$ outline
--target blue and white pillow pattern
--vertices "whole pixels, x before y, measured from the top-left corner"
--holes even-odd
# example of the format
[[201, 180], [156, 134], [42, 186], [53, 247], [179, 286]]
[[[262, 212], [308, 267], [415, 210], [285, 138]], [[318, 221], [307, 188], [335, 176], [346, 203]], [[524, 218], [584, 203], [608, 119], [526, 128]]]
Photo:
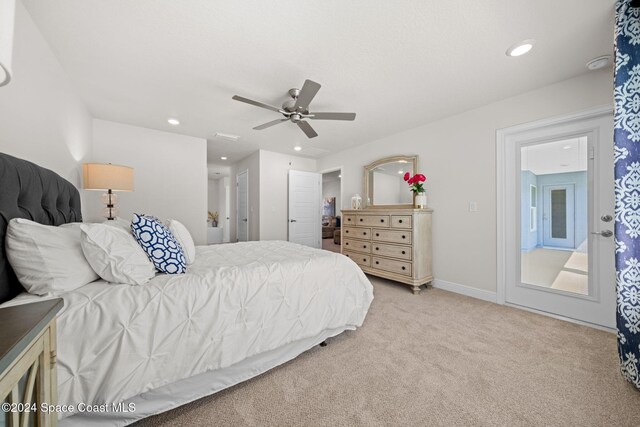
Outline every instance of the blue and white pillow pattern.
[[134, 214], [131, 224], [131, 228], [133, 236], [140, 245], [156, 268], [160, 271], [169, 274], [182, 274], [186, 272], [186, 263], [183, 249], [168, 228], [160, 222], [157, 218], [149, 216]]

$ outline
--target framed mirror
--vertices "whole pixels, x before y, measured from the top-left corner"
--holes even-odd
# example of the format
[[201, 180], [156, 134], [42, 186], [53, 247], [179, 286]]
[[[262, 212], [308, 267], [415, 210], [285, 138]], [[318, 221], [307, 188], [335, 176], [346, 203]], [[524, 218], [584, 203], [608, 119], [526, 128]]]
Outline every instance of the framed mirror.
[[418, 155], [413, 156], [394, 156], [378, 160], [364, 167], [364, 206], [373, 208], [378, 207], [384, 208], [395, 207], [403, 207], [401, 208], [413, 207], [413, 196], [408, 185], [404, 180], [404, 175], [408, 172], [412, 175], [417, 173]]

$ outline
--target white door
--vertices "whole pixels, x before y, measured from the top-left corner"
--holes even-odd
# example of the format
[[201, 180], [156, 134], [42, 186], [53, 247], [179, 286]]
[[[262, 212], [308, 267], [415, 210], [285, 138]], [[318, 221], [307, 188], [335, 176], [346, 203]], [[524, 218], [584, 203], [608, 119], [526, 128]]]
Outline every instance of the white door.
[[[498, 301], [610, 328], [615, 328], [615, 276], [613, 227], [614, 199], [613, 116], [610, 110], [598, 110], [591, 113], [503, 130], [498, 133], [499, 171], [499, 274]], [[529, 183], [549, 191], [560, 190], [555, 196], [558, 207], [556, 214], [558, 244], [562, 245], [560, 237], [571, 235], [572, 243], [563, 248], [547, 247], [544, 232], [545, 226], [531, 227], [534, 220], [528, 215], [539, 215], [538, 225], [550, 220], [541, 216], [554, 216], [553, 210], [541, 211], [530, 205]], [[574, 206], [571, 214], [567, 213], [569, 196], [573, 199]], [[552, 197], [539, 194], [539, 202], [544, 203], [543, 198]]]
[[228, 179], [224, 177], [225, 181], [225, 212], [226, 216], [223, 223], [224, 224], [223, 235], [223, 242], [228, 243], [230, 239], [230, 188]]
[[289, 202], [288, 215], [289, 213], [288, 237], [289, 241], [317, 248], [321, 248], [321, 215], [322, 179], [321, 174], [316, 173], [290, 170], [289, 173], [289, 191], [288, 198]]
[[248, 183], [248, 171], [245, 171], [237, 175], [237, 241], [241, 242], [244, 241], [248, 241], [248, 228], [249, 224], [248, 220], [249, 216]]
[[543, 188], [543, 215], [542, 219], [543, 227], [543, 246], [561, 248], [575, 248], [575, 189], [573, 184], [562, 184], [560, 185], [545, 185]]

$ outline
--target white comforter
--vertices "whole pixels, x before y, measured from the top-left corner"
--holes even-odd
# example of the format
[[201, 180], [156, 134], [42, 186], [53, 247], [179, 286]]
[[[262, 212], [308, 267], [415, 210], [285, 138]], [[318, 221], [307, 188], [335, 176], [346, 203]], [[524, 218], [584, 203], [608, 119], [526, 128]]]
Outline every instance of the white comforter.
[[[371, 284], [356, 264], [342, 255], [279, 241], [265, 241], [198, 247], [196, 259], [184, 276], [157, 275], [149, 284], [141, 286], [116, 285], [98, 281], [63, 295], [65, 305], [58, 318], [58, 400], [61, 405], [116, 403], [141, 393], [197, 374], [230, 366], [244, 359], [320, 333], [329, 328], [354, 329], [362, 324], [373, 297]], [[31, 301], [39, 297], [19, 296], [8, 304]], [[72, 414], [62, 413], [61, 418]]]

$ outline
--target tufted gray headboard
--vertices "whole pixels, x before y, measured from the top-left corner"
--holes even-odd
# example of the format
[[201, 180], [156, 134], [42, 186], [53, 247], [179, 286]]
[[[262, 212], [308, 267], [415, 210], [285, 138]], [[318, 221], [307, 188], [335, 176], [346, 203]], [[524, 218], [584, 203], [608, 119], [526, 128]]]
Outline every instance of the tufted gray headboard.
[[33, 163], [0, 153], [0, 303], [5, 302], [24, 290], [15, 275], [8, 262], [5, 251], [5, 238], [8, 222], [13, 218], [25, 218], [46, 225], [58, 225], [66, 223], [82, 221], [80, 195], [75, 186], [55, 173], [47, 169], [40, 167]]

